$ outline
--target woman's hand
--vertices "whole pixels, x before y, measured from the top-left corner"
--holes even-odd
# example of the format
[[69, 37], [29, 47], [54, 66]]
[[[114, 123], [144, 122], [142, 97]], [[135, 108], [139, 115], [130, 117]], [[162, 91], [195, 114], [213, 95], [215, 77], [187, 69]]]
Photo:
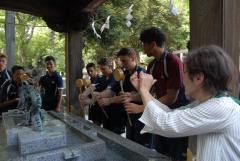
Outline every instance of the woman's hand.
[[154, 79], [153, 79], [152, 75], [141, 72], [140, 71], [139, 78], [139, 91], [150, 91], [151, 87], [155, 84], [156, 80]]
[[133, 74], [132, 75], [130, 78], [130, 80], [132, 84], [136, 90], [139, 90], [139, 82], [138, 73], [136, 72]]
[[146, 91], [150, 91], [151, 88], [156, 81], [157, 80], [153, 79], [152, 75], [144, 73], [142, 71], [139, 73], [139, 77], [136, 71], [133, 75], [132, 75], [130, 79], [132, 84], [138, 91], [142, 90]]

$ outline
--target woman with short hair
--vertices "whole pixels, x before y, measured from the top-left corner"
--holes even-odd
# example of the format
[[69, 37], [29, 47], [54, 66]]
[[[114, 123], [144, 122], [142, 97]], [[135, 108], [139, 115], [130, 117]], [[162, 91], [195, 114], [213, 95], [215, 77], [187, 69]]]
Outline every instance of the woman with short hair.
[[179, 137], [197, 135], [197, 160], [202, 161], [219, 161], [240, 160], [240, 109], [238, 100], [228, 95], [229, 87], [233, 77], [234, 66], [232, 61], [228, 55], [218, 46], [206, 46], [192, 51], [188, 54], [184, 62], [184, 73], [183, 80], [186, 95], [193, 98], [194, 102], [177, 110], [171, 110], [168, 107], [152, 97], [149, 91], [151, 87], [155, 82], [152, 76], [141, 72], [138, 78], [137, 73], [131, 77], [132, 83], [138, 90], [142, 98], [145, 107], [144, 112], [140, 120], [145, 126], [142, 132], [147, 132], [159, 134], [168, 137]]

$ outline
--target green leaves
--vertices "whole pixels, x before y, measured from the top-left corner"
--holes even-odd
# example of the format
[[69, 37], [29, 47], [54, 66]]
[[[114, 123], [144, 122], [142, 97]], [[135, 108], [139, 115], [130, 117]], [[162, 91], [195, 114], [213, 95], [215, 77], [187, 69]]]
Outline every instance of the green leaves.
[[[152, 26], [156, 26], [161, 28], [166, 34], [168, 38], [167, 41], [167, 48], [174, 51], [175, 50], [185, 49], [186, 44], [189, 37], [189, 12], [188, 1], [178, 0], [174, 0], [174, 6], [178, 7], [179, 13], [177, 16], [173, 16], [170, 12], [169, 5], [169, 0], [126, 0], [120, 1], [112, 0], [105, 3], [97, 9], [98, 15], [94, 20], [96, 29], [99, 31], [107, 16], [111, 14], [110, 25], [110, 29], [104, 31], [101, 35], [103, 39], [98, 39], [94, 36], [91, 27], [84, 34], [86, 38], [86, 43], [88, 47], [84, 52], [84, 59], [88, 62], [93, 60], [95, 62], [97, 57], [104, 56], [112, 57], [112, 52], [122, 47], [133, 47], [138, 51], [142, 51], [142, 45], [140, 44], [139, 37], [140, 32], [145, 28]], [[134, 4], [133, 9], [132, 15], [133, 15], [132, 25], [129, 29], [125, 24], [125, 17], [127, 14], [127, 9], [132, 4]], [[91, 49], [91, 52], [87, 51]]]

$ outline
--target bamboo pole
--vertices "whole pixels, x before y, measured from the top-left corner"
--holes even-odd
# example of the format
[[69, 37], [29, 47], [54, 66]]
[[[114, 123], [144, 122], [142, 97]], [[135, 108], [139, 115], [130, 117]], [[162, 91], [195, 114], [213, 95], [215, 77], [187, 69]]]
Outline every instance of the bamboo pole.
[[[123, 85], [124, 75], [123, 71], [120, 69], [118, 68], [114, 70], [113, 73], [114, 79], [120, 83], [121, 93], [124, 93]], [[132, 126], [132, 122], [130, 117], [128, 113], [127, 114], [128, 121], [130, 126]]]

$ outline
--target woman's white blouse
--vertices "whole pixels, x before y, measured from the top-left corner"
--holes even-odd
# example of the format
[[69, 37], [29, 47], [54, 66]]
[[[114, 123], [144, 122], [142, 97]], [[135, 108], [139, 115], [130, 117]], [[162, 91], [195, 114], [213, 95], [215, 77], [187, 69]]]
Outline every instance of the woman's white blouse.
[[146, 106], [143, 114], [139, 120], [145, 124], [142, 133], [147, 132], [153, 133], [164, 136], [169, 137], [179, 137], [186, 136], [197, 135], [197, 161], [240, 161], [240, 106], [236, 103], [229, 97], [222, 97], [220, 98], [212, 98], [205, 102], [200, 104], [198, 104], [195, 102], [189, 105], [181, 107], [180, 109], [172, 111], [167, 106], [156, 100], [151, 100]]

